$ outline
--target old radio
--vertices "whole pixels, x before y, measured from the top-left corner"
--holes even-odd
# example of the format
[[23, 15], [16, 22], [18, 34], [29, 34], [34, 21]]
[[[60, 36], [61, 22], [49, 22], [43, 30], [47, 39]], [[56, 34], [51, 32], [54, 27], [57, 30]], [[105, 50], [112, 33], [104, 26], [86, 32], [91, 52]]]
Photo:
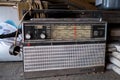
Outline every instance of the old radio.
[[24, 47], [23, 45], [24, 65], [24, 69], [25, 75], [27, 78], [32, 77], [38, 77], [52, 76], [70, 74], [82, 73], [95, 72], [100, 72], [104, 70], [105, 64], [105, 58], [106, 38], [106, 31], [107, 25], [106, 27], [106, 22], [102, 21], [99, 19], [95, 19], [83, 18], [85, 19], [77, 18], [68, 19], [70, 18], [66, 19], [33, 19], [29, 21], [24, 22], [23, 25], [23, 34], [24, 40], [23, 38]]

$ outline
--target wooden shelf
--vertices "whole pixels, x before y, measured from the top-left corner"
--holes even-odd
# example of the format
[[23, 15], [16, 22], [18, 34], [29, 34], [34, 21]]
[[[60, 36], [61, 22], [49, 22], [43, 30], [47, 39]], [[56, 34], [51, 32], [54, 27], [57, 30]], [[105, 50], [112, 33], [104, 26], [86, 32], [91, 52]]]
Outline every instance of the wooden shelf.
[[0, 2], [0, 6], [13, 6], [17, 4], [14, 2]]

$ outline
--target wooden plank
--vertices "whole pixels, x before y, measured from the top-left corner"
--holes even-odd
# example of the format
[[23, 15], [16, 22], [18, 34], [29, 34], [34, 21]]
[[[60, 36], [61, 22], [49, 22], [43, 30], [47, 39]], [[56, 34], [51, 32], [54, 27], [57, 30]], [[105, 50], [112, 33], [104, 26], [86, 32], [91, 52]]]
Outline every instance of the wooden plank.
[[102, 11], [102, 16], [103, 20], [107, 21], [109, 23], [120, 23], [120, 11]]
[[6, 2], [17, 2], [22, 0], [0, 0], [1, 3], [1, 1]]
[[91, 3], [95, 3], [95, 0], [83, 0]]
[[85, 9], [86, 10], [96, 10], [97, 8], [93, 5], [86, 1], [80, 0], [69, 0], [70, 5], [76, 6], [76, 7]]
[[9, 2], [0, 2], [0, 6], [13, 6], [17, 4], [15, 3], [11, 2], [13, 3]]
[[21, 19], [23, 15], [23, 10], [29, 10], [29, 3], [27, 2], [22, 2], [18, 3], [18, 9], [19, 19]]

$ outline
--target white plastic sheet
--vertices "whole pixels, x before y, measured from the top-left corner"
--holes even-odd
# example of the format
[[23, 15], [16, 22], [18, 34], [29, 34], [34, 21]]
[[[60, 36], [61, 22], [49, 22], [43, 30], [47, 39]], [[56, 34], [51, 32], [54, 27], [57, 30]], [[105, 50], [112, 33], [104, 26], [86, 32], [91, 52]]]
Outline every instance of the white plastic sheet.
[[[22, 56], [18, 55], [19, 56], [14, 56], [9, 54], [9, 49], [11, 45], [13, 45], [14, 40], [14, 36], [13, 38], [8, 38], [0, 39], [0, 61], [21, 61], [22, 60]], [[3, 34], [8, 34], [16, 31], [17, 29], [13, 26], [9, 24], [2, 22], [0, 24], [0, 35]], [[22, 40], [20, 39], [22, 38], [18, 38], [19, 40], [18, 41]]]

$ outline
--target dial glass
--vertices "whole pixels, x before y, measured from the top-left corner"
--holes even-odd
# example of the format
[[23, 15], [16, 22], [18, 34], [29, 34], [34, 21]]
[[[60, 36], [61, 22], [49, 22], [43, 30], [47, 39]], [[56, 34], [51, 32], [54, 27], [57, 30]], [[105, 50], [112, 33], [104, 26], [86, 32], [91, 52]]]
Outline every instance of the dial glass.
[[60, 39], [64, 40], [69, 39], [77, 39], [86, 38], [90, 38], [91, 37], [91, 33], [92, 29], [91, 31], [91, 26], [83, 25], [79, 26], [56, 26], [52, 27], [51, 31], [52, 39]]

